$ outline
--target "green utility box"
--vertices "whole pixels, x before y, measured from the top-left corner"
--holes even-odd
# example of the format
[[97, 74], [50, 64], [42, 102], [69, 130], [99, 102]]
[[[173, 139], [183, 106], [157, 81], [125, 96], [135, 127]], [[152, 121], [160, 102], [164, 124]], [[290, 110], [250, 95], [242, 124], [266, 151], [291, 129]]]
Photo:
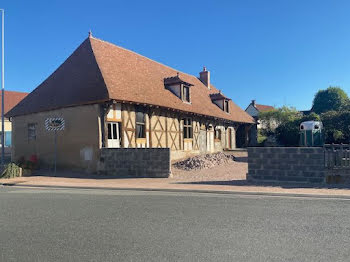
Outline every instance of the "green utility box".
[[308, 147], [317, 146], [323, 146], [324, 144], [323, 124], [319, 121], [305, 121], [300, 124], [300, 140], [299, 145], [302, 146]]

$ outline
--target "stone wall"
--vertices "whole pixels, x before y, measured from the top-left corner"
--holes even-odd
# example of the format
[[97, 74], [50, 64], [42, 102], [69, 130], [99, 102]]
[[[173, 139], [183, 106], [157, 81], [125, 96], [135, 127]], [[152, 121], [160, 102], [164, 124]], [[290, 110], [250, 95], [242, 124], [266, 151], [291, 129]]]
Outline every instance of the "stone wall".
[[325, 182], [326, 171], [324, 161], [324, 152], [322, 147], [288, 147], [250, 147], [248, 150], [248, 172], [247, 179], [251, 181], [283, 182], [295, 182], [318, 183]]
[[121, 177], [169, 177], [171, 172], [170, 155], [170, 148], [102, 148], [99, 167], [99, 173]]

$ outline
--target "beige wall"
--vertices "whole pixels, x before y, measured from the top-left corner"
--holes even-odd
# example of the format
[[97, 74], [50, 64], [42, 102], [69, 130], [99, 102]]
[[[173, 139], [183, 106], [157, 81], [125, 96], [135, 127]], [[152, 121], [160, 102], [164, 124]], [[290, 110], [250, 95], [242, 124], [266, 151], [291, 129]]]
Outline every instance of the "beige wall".
[[[96, 170], [97, 159], [99, 159], [99, 149], [101, 145], [100, 118], [100, 112], [99, 105], [85, 105], [87, 106], [72, 107], [29, 115], [14, 117], [12, 120], [12, 160], [15, 161], [23, 156], [29, 158], [32, 154], [36, 154], [41, 162], [45, 165], [53, 166], [54, 156], [54, 132], [45, 130], [45, 119], [52, 117], [62, 117], [65, 121], [65, 130], [61, 131], [57, 131], [57, 137], [58, 167], [82, 168], [93, 171]], [[28, 126], [31, 122], [37, 124], [36, 131], [36, 140], [28, 140]], [[91, 154], [92, 160], [88, 160]]]
[[[199, 149], [200, 139], [199, 133], [201, 124], [201, 119], [197, 117], [191, 116], [193, 129], [193, 139], [183, 139], [183, 119], [187, 115], [164, 110], [159, 108], [151, 108], [151, 110], [145, 110], [146, 114], [145, 120], [146, 132], [146, 139], [135, 139], [135, 107], [132, 105], [123, 104], [121, 113], [122, 117], [122, 130], [123, 136], [122, 147], [141, 147], [164, 148], [169, 147], [171, 150], [171, 156], [173, 160], [182, 158], [200, 153]], [[206, 152], [217, 152], [227, 148], [227, 137], [224, 126], [218, 125], [216, 126], [222, 130], [221, 141], [214, 142], [214, 130], [208, 130], [206, 138], [207, 149]], [[235, 148], [235, 131], [233, 127], [230, 127], [232, 131], [232, 148]], [[202, 121], [208, 122], [208, 120], [202, 119]]]
[[[46, 165], [52, 166], [54, 159], [54, 132], [45, 130], [45, 119], [51, 117], [63, 117], [65, 120], [65, 131], [57, 131], [58, 159], [58, 167], [84, 169], [92, 172], [96, 171], [99, 160], [100, 149], [102, 145], [102, 129], [106, 130], [106, 127], [101, 126], [101, 113], [100, 106], [98, 104], [67, 108], [23, 116], [15, 117], [12, 120], [12, 158], [14, 162], [23, 156], [28, 159], [32, 154], [36, 154], [40, 160]], [[183, 136], [183, 118], [187, 116], [181, 113], [163, 110], [159, 108], [150, 108], [147, 112], [145, 121], [146, 127], [146, 139], [140, 140], [135, 138], [135, 109], [134, 105], [122, 104], [116, 115], [122, 118], [117, 120], [122, 122], [122, 142], [121, 147], [163, 147], [161, 148], [169, 147], [171, 150], [171, 158], [173, 160], [201, 153], [220, 151], [228, 147], [227, 127], [225, 130], [224, 124], [217, 121], [212, 123], [208, 119], [192, 116], [193, 130], [193, 139], [184, 141]], [[37, 124], [36, 135], [36, 140], [28, 140], [28, 126], [31, 122]], [[214, 131], [206, 129], [210, 124], [222, 130], [221, 135], [221, 141], [214, 142]], [[231, 126], [231, 134], [232, 148], [235, 148], [235, 129]], [[204, 146], [205, 150], [200, 151], [199, 145], [208, 145], [208, 139], [213, 140], [210, 150]], [[198, 135], [202, 125], [206, 134], [203, 136]], [[112, 116], [111, 112], [107, 110], [106, 113]], [[203, 142], [198, 140], [203, 138]], [[91, 154], [91, 160], [88, 159]]]
[[[6, 118], [4, 120], [4, 128], [5, 132], [10, 131], [12, 130], [12, 126], [10, 121]], [[0, 122], [0, 131], [2, 131], [2, 127]]]

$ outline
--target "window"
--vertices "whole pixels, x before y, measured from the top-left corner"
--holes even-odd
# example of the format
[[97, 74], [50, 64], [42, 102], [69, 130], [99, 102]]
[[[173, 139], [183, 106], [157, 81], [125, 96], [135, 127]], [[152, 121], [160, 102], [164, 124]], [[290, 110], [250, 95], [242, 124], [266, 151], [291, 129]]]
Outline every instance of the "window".
[[217, 140], [221, 140], [221, 130], [219, 129], [215, 129], [215, 139]]
[[224, 111], [228, 113], [229, 113], [229, 101], [228, 100], [224, 100]]
[[32, 123], [30, 124], [28, 124], [28, 140], [36, 140], [36, 124]]
[[184, 137], [185, 139], [192, 138], [193, 138], [192, 126], [192, 122], [191, 118], [185, 118], [184, 121], [184, 130], [183, 128], [184, 133]]
[[137, 108], [136, 113], [136, 138], [146, 138], [145, 125], [145, 114], [143, 110], [143, 108]]
[[5, 145], [6, 147], [10, 147], [11, 145], [11, 131], [5, 131]]
[[189, 86], [183, 85], [183, 101], [190, 102], [190, 93]]

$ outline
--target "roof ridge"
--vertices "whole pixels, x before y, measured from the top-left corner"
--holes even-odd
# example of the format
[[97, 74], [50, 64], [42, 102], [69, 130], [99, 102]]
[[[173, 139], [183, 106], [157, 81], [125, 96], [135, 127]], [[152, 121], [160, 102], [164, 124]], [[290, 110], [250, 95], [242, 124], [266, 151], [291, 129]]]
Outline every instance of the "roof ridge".
[[173, 70], [177, 71], [177, 72], [197, 79], [199, 78], [194, 75], [181, 71], [169, 66], [152, 59], [134, 51], [115, 44], [93, 36], [91, 36], [89, 37], [94, 39], [105, 43], [119, 48], [137, 55], [147, 59], [158, 64], [166, 67]]
[[272, 107], [274, 106], [262, 104], [255, 104], [257, 105], [266, 106]]

